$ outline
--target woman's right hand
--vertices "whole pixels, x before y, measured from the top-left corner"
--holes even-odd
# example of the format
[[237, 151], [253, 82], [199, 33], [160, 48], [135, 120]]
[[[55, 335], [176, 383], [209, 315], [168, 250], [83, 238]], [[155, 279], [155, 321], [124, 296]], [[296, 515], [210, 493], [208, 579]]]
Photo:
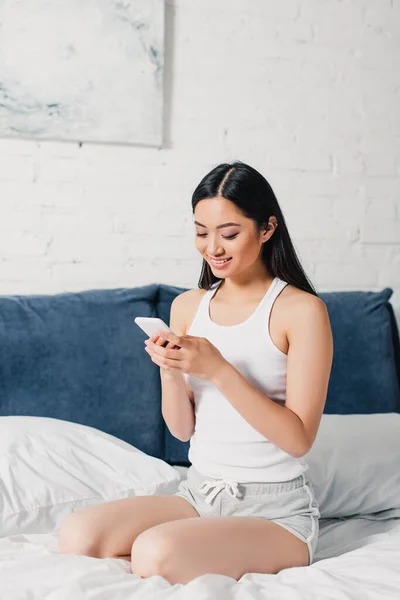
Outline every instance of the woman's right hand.
[[[161, 339], [158, 333], [155, 333], [150, 336], [149, 340], [155, 344], [164, 347], [168, 349], [172, 349], [179, 348], [179, 346], [177, 346], [171, 342], [166, 341]], [[160, 367], [160, 371], [162, 371], [163, 376], [165, 375], [169, 376], [173, 378], [177, 376], [177, 374], [171, 371], [171, 370]], [[179, 373], [178, 373], [179, 376], [181, 374]]]

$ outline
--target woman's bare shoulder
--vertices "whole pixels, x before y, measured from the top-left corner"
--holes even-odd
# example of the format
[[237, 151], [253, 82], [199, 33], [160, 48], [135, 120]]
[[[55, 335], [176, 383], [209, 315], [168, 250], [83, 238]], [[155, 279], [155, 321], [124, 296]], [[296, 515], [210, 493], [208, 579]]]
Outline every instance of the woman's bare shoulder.
[[327, 311], [325, 302], [318, 296], [306, 291], [300, 289], [290, 284], [288, 284], [280, 294], [281, 298], [280, 306], [281, 312], [285, 315], [287, 324], [289, 321], [288, 317], [292, 317], [294, 322], [306, 313], [310, 314], [317, 311]]
[[180, 294], [174, 299], [173, 303], [180, 308], [190, 308], [194, 305], [198, 304], [203, 296], [206, 292], [206, 290], [197, 288], [195, 289], [190, 289], [185, 291]]
[[283, 289], [279, 295], [275, 304], [270, 324], [270, 333], [277, 346], [285, 353], [287, 353], [290, 341], [296, 329], [306, 321], [315, 320], [316, 315], [322, 311], [326, 313], [326, 308], [325, 304], [320, 298], [309, 292], [300, 289], [288, 283]]
[[199, 306], [200, 302], [206, 291], [205, 289], [195, 288], [186, 291], [177, 296], [173, 301], [171, 307], [171, 312], [178, 312], [181, 317], [181, 321], [183, 325], [183, 330], [186, 332], [189, 328], [193, 320]]

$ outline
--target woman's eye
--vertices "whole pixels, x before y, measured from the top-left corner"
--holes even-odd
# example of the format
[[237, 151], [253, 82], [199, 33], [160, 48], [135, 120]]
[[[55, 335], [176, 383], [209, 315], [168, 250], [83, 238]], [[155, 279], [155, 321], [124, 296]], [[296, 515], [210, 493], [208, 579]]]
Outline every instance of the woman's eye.
[[[230, 236], [221, 236], [225, 239], [233, 239], [239, 234], [235, 233], [237, 234], [234, 234]], [[202, 234], [197, 233], [196, 236], [199, 237], [205, 237], [207, 235], [206, 233]]]

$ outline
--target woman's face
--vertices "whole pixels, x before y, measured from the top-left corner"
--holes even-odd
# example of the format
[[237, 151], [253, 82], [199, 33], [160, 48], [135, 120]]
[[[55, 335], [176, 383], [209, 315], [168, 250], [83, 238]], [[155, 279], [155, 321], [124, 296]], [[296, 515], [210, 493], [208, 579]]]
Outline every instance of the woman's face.
[[271, 236], [274, 231], [273, 226], [267, 233], [264, 229], [259, 233], [256, 222], [244, 216], [234, 203], [221, 197], [214, 197], [199, 201], [194, 212], [194, 219], [196, 238], [196, 247], [202, 256], [209, 264], [214, 274], [219, 278], [231, 277], [237, 275], [257, 266], [263, 266], [260, 256], [263, 242]]

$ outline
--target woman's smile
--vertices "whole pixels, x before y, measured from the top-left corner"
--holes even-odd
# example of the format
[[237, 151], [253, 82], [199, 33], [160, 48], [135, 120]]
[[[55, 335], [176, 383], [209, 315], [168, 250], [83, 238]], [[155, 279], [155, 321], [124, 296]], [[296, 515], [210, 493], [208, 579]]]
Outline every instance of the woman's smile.
[[209, 259], [212, 265], [213, 266], [219, 269], [220, 268], [224, 268], [230, 261], [232, 257], [225, 259], [218, 259], [218, 260], [211, 257], [209, 257]]

